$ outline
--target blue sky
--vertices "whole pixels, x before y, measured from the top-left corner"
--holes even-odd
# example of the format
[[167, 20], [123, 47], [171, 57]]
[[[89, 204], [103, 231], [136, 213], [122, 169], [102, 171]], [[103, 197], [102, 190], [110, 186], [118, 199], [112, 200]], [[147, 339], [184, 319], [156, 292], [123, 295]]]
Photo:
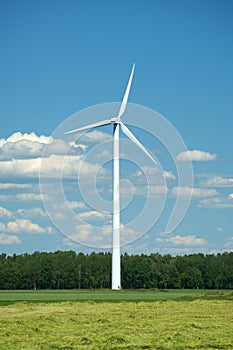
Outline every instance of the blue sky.
[[[142, 134], [144, 144], [155, 154], [167, 176], [168, 202], [160, 222], [143, 237], [124, 249], [130, 252], [155, 252], [177, 254], [200, 252], [208, 253], [233, 250], [232, 212], [233, 208], [232, 125], [233, 57], [233, 6], [232, 1], [181, 1], [148, 1], [144, 2], [126, 1], [111, 2], [107, 1], [10, 1], [0, 2], [0, 41], [1, 45], [0, 66], [1, 125], [0, 132], [0, 251], [8, 254], [62, 249], [89, 250], [85, 247], [73, 244], [61, 234], [47, 216], [40, 198], [38, 182], [38, 166], [43, 148], [51, 142], [50, 136], [59, 125], [71, 115], [85, 108], [99, 104], [120, 101], [133, 63], [136, 62], [136, 70], [129, 101], [152, 109], [167, 118], [181, 135], [193, 160], [194, 180], [193, 198], [188, 211], [181, 224], [170, 234], [164, 232], [168, 216], [174, 201], [177, 176], [174, 165], [161, 144], [150, 139], [149, 135]], [[105, 235], [109, 234], [110, 217], [98, 215], [71, 191], [67, 195], [73, 209], [78, 213], [105, 228]], [[143, 197], [139, 188], [142, 183], [137, 169], [125, 164], [125, 174], [132, 182], [139, 175], [134, 185], [139, 186], [134, 201], [126, 213], [130, 217], [141, 208]], [[80, 140], [83, 148], [76, 147], [79, 152], [92, 149], [95, 141], [88, 139]], [[97, 234], [84, 225], [77, 233], [91, 239]], [[111, 129], [105, 128], [97, 135], [97, 143], [109, 138]], [[74, 169], [69, 168], [70, 172], [64, 182], [74, 181]], [[106, 166], [106, 184], [111, 182], [110, 166]], [[67, 147], [60, 142], [58, 148]], [[105, 188], [107, 197], [110, 192]], [[125, 233], [133, 236], [131, 231]]]

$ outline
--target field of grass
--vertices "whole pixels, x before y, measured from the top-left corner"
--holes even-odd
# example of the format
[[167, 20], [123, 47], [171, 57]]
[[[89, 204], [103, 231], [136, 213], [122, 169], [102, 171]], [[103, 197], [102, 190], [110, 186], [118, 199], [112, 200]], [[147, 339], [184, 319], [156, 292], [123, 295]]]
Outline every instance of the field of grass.
[[[233, 349], [233, 305], [232, 292], [217, 292], [209, 291], [208, 295], [202, 295], [207, 291], [179, 291], [156, 292], [152, 291], [122, 291], [118, 292], [104, 291], [68, 291], [0, 292], [0, 300], [9, 304], [0, 306], [0, 350], [27, 350], [31, 349], [40, 350], [55, 349], [59, 350], [84, 349], [93, 350], [106, 349], [165, 349]], [[18, 302], [13, 303], [13, 298], [17, 298]]]
[[175, 290], [123, 290], [119, 291], [103, 290], [40, 290], [36, 291], [32, 290], [24, 291], [21, 290], [17, 291], [8, 291], [0, 290], [0, 305], [6, 305], [21, 301], [36, 302], [53, 302], [76, 301], [91, 301], [102, 302], [107, 301], [111, 302], [130, 301], [136, 302], [139, 301], [149, 301], [176, 300], [193, 300], [197, 298], [224, 298], [225, 294], [228, 299], [233, 296], [231, 291], [215, 290], [208, 290], [194, 289], [190, 290], [184, 289], [179, 289]]

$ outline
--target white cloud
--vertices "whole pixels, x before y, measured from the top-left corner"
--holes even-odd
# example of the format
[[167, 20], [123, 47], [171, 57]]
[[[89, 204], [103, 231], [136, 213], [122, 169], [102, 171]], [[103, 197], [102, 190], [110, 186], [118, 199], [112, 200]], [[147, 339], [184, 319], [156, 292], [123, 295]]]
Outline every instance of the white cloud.
[[6, 139], [2, 138], [0, 140], [0, 146], [1, 148], [4, 144], [17, 142], [23, 140], [31, 141], [34, 142], [38, 142], [44, 144], [48, 144], [52, 142], [53, 139], [54, 138], [41, 135], [42, 136], [38, 136], [33, 132], [29, 134], [27, 133], [22, 134], [21, 132], [17, 132], [13, 134]]
[[47, 213], [43, 210], [41, 208], [37, 208], [23, 209], [22, 208], [18, 209], [15, 211], [10, 211], [7, 209], [3, 207], [0, 207], [0, 218], [22, 218], [43, 217], [47, 217]]
[[[47, 158], [50, 155], [63, 155], [63, 156], [68, 154], [68, 152], [74, 153], [75, 149], [78, 150], [78, 146], [76, 147], [75, 148], [63, 140], [58, 139], [54, 139], [53, 142], [48, 145], [47, 145], [45, 153]], [[81, 153], [82, 153], [81, 149], [80, 152]]]
[[212, 161], [217, 159], [217, 155], [215, 154], [211, 154], [211, 153], [198, 150], [187, 150], [189, 151], [184, 151], [177, 155], [176, 160], [177, 158], [177, 161], [185, 162], [190, 161]]
[[0, 207], [0, 218], [5, 218], [3, 217], [7, 218], [11, 218], [13, 215], [13, 213], [5, 208], [4, 207]]
[[[80, 164], [82, 154], [87, 148], [87, 146], [83, 144], [77, 144], [74, 142], [68, 142], [59, 139], [55, 139], [43, 135], [38, 136], [34, 133], [29, 134], [17, 132], [6, 139], [0, 139], [0, 158], [1, 162], [0, 173], [0, 177], [7, 180], [15, 178], [38, 178], [42, 163], [44, 172], [41, 174], [49, 177], [56, 177], [61, 175], [61, 168], [63, 172], [63, 178], [67, 176], [72, 177], [77, 175], [77, 171]], [[30, 184], [1, 184], [0, 189], [18, 189], [27, 188]], [[90, 139], [100, 139], [100, 137], [106, 139], [107, 135], [110, 137], [110, 135], [96, 131], [91, 133], [87, 138]], [[46, 151], [42, 159], [41, 156], [46, 145]], [[85, 164], [91, 168], [94, 164]], [[85, 168], [83, 163], [81, 167]]]
[[84, 220], [96, 221], [97, 220], [105, 220], [112, 217], [112, 215], [107, 213], [103, 213], [98, 211], [87, 211], [79, 214], [79, 217]]
[[27, 134], [23, 134], [18, 132], [5, 139], [0, 139], [0, 159], [2, 160], [25, 159], [40, 158], [42, 153], [46, 147], [46, 158], [50, 155], [67, 155], [65, 154], [73, 155], [82, 154], [86, 150], [87, 146], [83, 145], [79, 145], [74, 142], [67, 143], [66, 141], [60, 139], [56, 139], [42, 135], [38, 137], [35, 133]]
[[120, 189], [122, 198], [123, 197], [127, 197], [135, 195], [138, 196], [154, 198], [158, 197], [163, 196], [168, 192], [168, 187], [166, 186], [153, 185], [148, 187], [149, 186], [139, 185], [135, 186], [129, 185], [127, 187], [127, 182], [123, 182], [122, 181]]
[[17, 236], [13, 235], [8, 235], [4, 233], [0, 233], [0, 244], [4, 245], [19, 244], [21, 243], [20, 239]]
[[8, 160], [18, 158], [32, 158], [40, 156], [44, 146], [50, 144], [53, 140], [53, 138], [42, 135], [38, 136], [34, 133], [26, 134], [28, 133], [22, 134], [21, 132], [17, 132], [12, 135], [6, 139], [0, 139], [0, 159]]
[[[164, 198], [164, 197], [168, 192], [169, 191], [167, 186], [160, 186], [152, 185], [154, 186], [149, 186], [149, 188], [146, 186], [138, 186], [134, 188], [134, 190], [133, 194], [139, 196], [141, 196], [147, 198]], [[130, 194], [130, 190], [128, 194], [127, 192], [128, 196]], [[126, 194], [124, 193], [123, 193], [124, 195]]]
[[132, 181], [125, 181], [121, 185], [122, 196], [129, 195], [137, 195], [146, 197], [150, 196], [151, 198], [159, 196], [164, 195], [168, 192], [168, 188], [166, 185], [166, 180], [174, 180], [176, 179], [173, 173], [169, 171], [161, 171], [161, 169], [154, 167], [145, 166], [138, 170], [132, 175]]
[[229, 199], [233, 199], [233, 193], [230, 193], [228, 197]]
[[163, 195], [167, 193], [168, 191], [168, 187], [166, 186], [150, 186], [149, 190], [149, 194], [151, 197], [155, 196], [155, 197], [159, 195]]
[[[5, 201], [41, 201], [42, 199], [41, 194], [29, 193], [20, 193], [18, 194], [0, 195], [0, 200]], [[48, 198], [47, 194], [43, 195], [43, 198]]]
[[171, 194], [175, 196], [189, 197], [191, 194], [194, 199], [197, 198], [210, 197], [215, 196], [220, 194], [214, 189], [195, 188], [187, 187], [180, 187], [178, 186], [171, 189]]
[[207, 241], [194, 235], [190, 235], [184, 236], [178, 235], [172, 236], [174, 235], [170, 235], [166, 232], [164, 232], [159, 234], [160, 237], [155, 238], [155, 242], [160, 248], [165, 249], [169, 248], [172, 252], [173, 250], [172, 246], [182, 246], [188, 247], [205, 246], [207, 245]]
[[76, 242], [77, 243], [82, 243], [91, 246], [93, 246], [100, 243], [102, 247], [103, 246], [108, 246], [108, 244], [104, 243], [103, 236], [102, 236], [95, 234], [94, 229], [95, 229], [92, 225], [86, 224], [82, 224], [84, 225], [77, 225], [76, 227], [76, 231], [74, 234], [70, 235], [69, 234], [69, 238], [65, 238], [64, 241], [65, 244], [71, 246]]
[[218, 226], [217, 228], [216, 226], [216, 231], [219, 232], [223, 232], [224, 231], [222, 227]]
[[66, 157], [55, 155], [51, 155], [51, 156], [42, 160], [42, 169], [38, 168], [38, 173], [40, 170], [40, 176], [42, 177], [57, 178], [66, 178], [77, 177], [77, 174], [81, 160], [80, 156], [76, 157], [72, 156], [68, 156]]
[[198, 207], [205, 208], [213, 208], [220, 209], [233, 208], [233, 202], [231, 198], [226, 198], [221, 197], [217, 198], [210, 198], [204, 199], [199, 202]]
[[[14, 159], [6, 161], [2, 161], [1, 164], [0, 173], [0, 177], [4, 179], [5, 178], [9, 179], [10, 178], [36, 178], [38, 177], [41, 164], [41, 158], [36, 158], [34, 159]], [[51, 164], [50, 167], [51, 169]]]
[[6, 227], [4, 223], [0, 222], [0, 231], [5, 231]]
[[41, 201], [42, 197], [41, 199], [41, 194], [29, 193], [20, 193], [22, 194], [17, 194], [15, 195], [15, 199], [21, 201]]
[[10, 142], [3, 145], [0, 149], [0, 159], [3, 160], [21, 159], [26, 158], [35, 158], [40, 156], [42, 152], [44, 145], [38, 142], [34, 142], [25, 140], [21, 140], [13, 143]]
[[86, 205], [84, 202], [72, 201], [68, 201], [67, 199], [67, 201], [61, 204], [53, 203], [52, 208], [53, 206], [53, 214], [55, 218], [60, 220], [64, 220], [66, 217], [65, 211], [67, 210], [67, 207], [71, 209], [72, 210], [78, 210], [86, 209]]
[[123, 246], [130, 243], [131, 242], [133, 242], [142, 236], [142, 234], [132, 229], [127, 227], [123, 224], [121, 224], [121, 243]]
[[158, 233], [158, 236], [162, 237], [166, 237], [170, 236], [172, 232], [170, 231], [162, 231]]
[[83, 151], [81, 152], [85, 152], [87, 150], [88, 146], [84, 144], [78, 144], [74, 141], [70, 141], [69, 143], [68, 141], [69, 146], [74, 148], [77, 149], [77, 148], [81, 150]]
[[209, 250], [206, 245], [202, 247], [200, 246], [187, 246], [189, 247], [183, 246], [177, 246], [161, 247], [160, 252], [161, 254], [165, 254], [182, 255], [186, 254], [188, 255], [193, 254], [197, 254], [201, 253], [205, 254], [207, 253], [212, 254]]
[[14, 159], [10, 161], [2, 161], [0, 169], [0, 177], [4, 179], [15, 178], [38, 178], [40, 172], [40, 177], [55, 178], [64, 178], [62, 179], [75, 178], [76, 180], [78, 172], [79, 172], [83, 180], [89, 180], [90, 178], [94, 178], [95, 174], [103, 175], [108, 173], [108, 171], [104, 169], [99, 165], [90, 163], [83, 161], [82, 156], [70, 156], [52, 155], [46, 158], [24, 159]]
[[66, 215], [64, 213], [60, 212], [57, 212], [53, 214], [54, 216], [54, 218], [61, 220], [65, 220], [66, 219]]
[[204, 187], [218, 187], [222, 188], [233, 187], [233, 178], [231, 177], [227, 177], [208, 175], [204, 175], [205, 178], [200, 181], [199, 186]]
[[133, 177], [138, 177], [138, 178], [144, 175], [148, 180], [149, 183], [152, 184], [164, 184], [165, 182], [165, 180], [175, 180], [176, 178], [174, 174], [170, 171], [161, 171], [161, 169], [154, 167], [145, 166], [140, 170], [138, 170], [134, 175], [133, 173]]
[[32, 187], [32, 185], [31, 184], [27, 184], [23, 183], [25, 184], [9, 183], [0, 183], [0, 189], [3, 190], [15, 190], [28, 189]]
[[100, 159], [104, 159], [102, 160], [106, 159], [109, 160], [107, 159], [112, 159], [112, 155], [108, 150], [104, 150], [101, 152], [96, 154], [95, 158]]
[[176, 246], [184, 245], [187, 246], [202, 246], [207, 244], [207, 241], [201, 238], [195, 237], [197, 236], [193, 235], [184, 236], [177, 235], [166, 239], [166, 242], [169, 242], [175, 245]]
[[14, 212], [14, 216], [17, 217], [24, 218], [41, 217], [47, 217], [47, 213], [45, 211], [40, 208], [32, 208], [28, 209], [18, 209], [18, 210]]
[[[68, 237], [70, 238], [65, 238], [64, 243], [67, 245], [71, 246], [76, 243], [74, 242], [84, 244], [88, 246], [95, 246], [102, 249], [108, 249], [112, 248], [112, 225], [104, 225], [96, 231], [96, 227], [92, 225], [86, 224], [76, 225], [76, 232]], [[126, 227], [125, 225], [121, 224], [121, 244], [122, 246], [129, 243], [134, 241], [140, 237], [139, 233], [131, 229]]]
[[12, 233], [28, 233], [33, 234], [48, 233], [52, 233], [52, 228], [50, 227], [42, 227], [39, 225], [35, 223], [31, 222], [31, 220], [25, 219], [16, 219], [15, 221], [11, 221], [9, 222], [5, 225], [5, 229], [2, 228], [1, 231], [4, 231]]
[[164, 242], [164, 239], [160, 238], [157, 238], [156, 237], [155, 242], [159, 244]]
[[175, 175], [170, 171], [163, 171], [163, 177], [164, 175], [165, 179], [174, 180], [176, 179]]
[[67, 201], [68, 205], [71, 209], [85, 209], [86, 207], [85, 203], [84, 202], [72, 201]]
[[111, 135], [108, 133], [103, 132], [98, 130], [93, 130], [95, 131], [87, 132], [81, 135], [78, 139], [80, 141], [86, 143], [84, 142], [91, 143], [97, 143], [112, 139], [112, 135]]

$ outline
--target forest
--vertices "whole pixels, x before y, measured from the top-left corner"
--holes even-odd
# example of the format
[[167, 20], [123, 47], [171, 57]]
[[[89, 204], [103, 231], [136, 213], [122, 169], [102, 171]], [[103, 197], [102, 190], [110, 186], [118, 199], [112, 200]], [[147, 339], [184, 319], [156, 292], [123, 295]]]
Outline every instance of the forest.
[[[3, 253], [0, 256], [0, 289], [5, 290], [52, 289], [86, 289], [107, 288], [111, 288], [111, 253], [98, 253], [84, 254], [80, 252], [70, 251], [42, 252], [37, 251], [32, 254], [25, 254], [9, 256]], [[157, 253], [148, 255], [128, 255], [126, 252], [121, 258], [122, 289], [154, 288], [161, 289], [195, 288], [216, 289], [233, 289], [233, 252], [224, 252], [224, 253], [205, 255], [200, 253], [182, 256], [161, 255]]]

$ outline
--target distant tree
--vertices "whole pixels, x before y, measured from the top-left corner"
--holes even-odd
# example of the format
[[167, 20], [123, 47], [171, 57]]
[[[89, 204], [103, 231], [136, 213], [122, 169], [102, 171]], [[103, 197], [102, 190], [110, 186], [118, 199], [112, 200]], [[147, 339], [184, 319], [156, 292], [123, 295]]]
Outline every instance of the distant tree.
[[[35, 251], [33, 254], [25, 254], [9, 256], [3, 253], [0, 256], [0, 289], [53, 289], [96, 288], [111, 288], [111, 253], [96, 253], [94, 252], [89, 255], [72, 251], [57, 251], [53, 253]], [[121, 263], [122, 273], [122, 287], [126, 289], [147, 288], [213, 288], [224, 289], [233, 288], [233, 252], [228, 253], [226, 252], [222, 254], [212, 255], [195, 254], [173, 257], [168, 254], [163, 256], [157, 253], [148, 255], [143, 254], [139, 255], [128, 255], [126, 252], [122, 257]]]

